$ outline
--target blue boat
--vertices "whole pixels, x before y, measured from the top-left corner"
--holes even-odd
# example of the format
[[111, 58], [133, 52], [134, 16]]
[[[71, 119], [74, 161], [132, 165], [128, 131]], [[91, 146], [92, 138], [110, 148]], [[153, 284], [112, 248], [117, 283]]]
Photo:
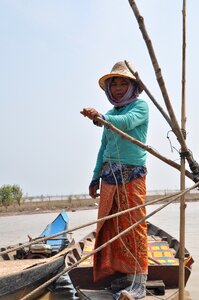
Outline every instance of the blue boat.
[[[52, 223], [48, 224], [44, 231], [41, 233], [40, 237], [45, 237], [64, 231], [68, 229], [69, 218], [65, 211], [62, 211]], [[46, 241], [46, 244], [52, 247], [53, 251], [59, 252], [60, 251], [67, 246], [69, 242], [68, 237], [66, 233], [56, 237], [56, 239], [50, 239]]]
[[[38, 243], [36, 243], [30, 246], [29, 250], [26, 254], [26, 258], [32, 259], [33, 258], [38, 258], [49, 257], [54, 255], [62, 250], [68, 246], [69, 242], [68, 235], [64, 233], [54, 238], [49, 238], [48, 240]], [[68, 229], [69, 218], [65, 211], [62, 211], [56, 218], [52, 223], [48, 224], [44, 230], [37, 239], [50, 236], [57, 233], [62, 232]]]

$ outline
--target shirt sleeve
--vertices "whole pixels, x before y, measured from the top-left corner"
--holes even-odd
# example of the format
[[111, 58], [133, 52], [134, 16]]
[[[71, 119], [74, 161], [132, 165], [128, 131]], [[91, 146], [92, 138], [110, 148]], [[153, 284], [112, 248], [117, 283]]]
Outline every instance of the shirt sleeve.
[[97, 158], [96, 164], [94, 169], [93, 174], [92, 180], [95, 180], [100, 178], [101, 177], [101, 173], [103, 162], [103, 157], [104, 151], [106, 148], [106, 142], [105, 133], [103, 132], [101, 143], [101, 145], [98, 153]]
[[109, 122], [119, 129], [124, 131], [128, 131], [133, 129], [138, 126], [142, 125], [143, 123], [147, 121], [148, 117], [148, 106], [146, 102], [144, 101], [137, 101], [136, 105], [127, 112], [123, 113], [125, 114], [117, 115], [106, 115], [104, 116], [105, 120]]

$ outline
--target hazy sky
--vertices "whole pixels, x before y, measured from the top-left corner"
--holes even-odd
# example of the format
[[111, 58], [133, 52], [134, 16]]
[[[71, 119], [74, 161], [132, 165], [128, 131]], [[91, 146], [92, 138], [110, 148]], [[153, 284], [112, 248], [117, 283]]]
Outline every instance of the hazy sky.
[[[19, 184], [25, 193], [32, 195], [79, 194], [87, 192], [101, 139], [102, 129], [94, 126], [90, 120], [83, 117], [79, 112], [84, 107], [93, 106], [104, 114], [111, 106], [98, 85], [98, 79], [110, 70], [115, 61], [126, 59], [134, 63], [142, 79], [161, 105], [165, 107], [145, 44], [133, 13], [127, 0], [0, 0], [0, 124], [1, 136], [0, 159], [0, 185], [9, 184]], [[177, 118], [181, 123], [181, 74], [182, 40], [182, 0], [139, 0], [137, 2], [153, 44]], [[198, 123], [199, 103], [198, 99], [199, 39], [198, 33], [199, 23], [198, 15], [199, 1], [187, 1], [187, 86], [186, 90], [187, 100], [187, 142], [197, 161], [199, 160], [198, 145]], [[167, 133], [170, 129], [166, 122], [144, 93], [140, 96], [150, 104], [150, 123], [147, 143], [172, 160], [179, 162], [179, 153], [171, 151]], [[148, 173], [147, 190], [178, 189], [180, 180], [179, 172], [148, 154]], [[180, 148], [174, 134], [169, 133], [174, 148]], [[187, 179], [187, 186], [192, 185], [191, 181]]]

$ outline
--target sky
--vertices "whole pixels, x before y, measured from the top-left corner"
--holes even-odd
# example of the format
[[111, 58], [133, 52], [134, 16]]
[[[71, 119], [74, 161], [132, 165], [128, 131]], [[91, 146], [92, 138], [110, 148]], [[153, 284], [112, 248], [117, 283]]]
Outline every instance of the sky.
[[[87, 194], [101, 139], [102, 129], [93, 125], [91, 121], [80, 114], [82, 107], [94, 107], [103, 114], [112, 107], [98, 84], [98, 79], [110, 71], [115, 62], [126, 59], [134, 64], [142, 80], [162, 107], [166, 110], [144, 40], [128, 0], [11, 0], [0, 0], [0, 128], [1, 136], [0, 159], [0, 186], [7, 184], [20, 184], [24, 194], [33, 195], [56, 195]], [[137, 3], [153, 45], [177, 119], [181, 124], [182, 23], [182, 1], [164, 0], [139, 0]], [[195, 159], [199, 162], [197, 122], [199, 109], [198, 92], [199, 47], [198, 20], [199, 1], [187, 1], [187, 42], [186, 91], [187, 141], [188, 147], [193, 153]], [[173, 133], [168, 134], [174, 148], [172, 152], [167, 136], [170, 127], [145, 93], [139, 96], [147, 101], [150, 111], [150, 122], [147, 143], [163, 155], [179, 163], [180, 159], [178, 152], [180, 146]], [[148, 171], [147, 180], [147, 190], [171, 190], [180, 188], [180, 173], [148, 153], [147, 164]], [[186, 179], [186, 187], [192, 186], [191, 180]]]

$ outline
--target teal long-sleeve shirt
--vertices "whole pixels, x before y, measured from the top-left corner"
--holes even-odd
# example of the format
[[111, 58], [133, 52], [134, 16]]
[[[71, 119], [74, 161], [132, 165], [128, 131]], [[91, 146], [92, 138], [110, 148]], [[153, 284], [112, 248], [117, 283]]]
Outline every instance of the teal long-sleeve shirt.
[[[102, 165], [106, 162], [113, 162], [137, 166], [145, 166], [146, 162], [146, 150], [134, 144], [127, 140], [123, 139], [116, 133], [105, 127], [104, 128], [101, 143], [97, 158], [96, 165], [94, 169], [93, 175], [93, 179], [99, 179], [101, 175]], [[148, 106], [146, 102], [141, 99], [137, 99], [137, 100], [129, 104], [119, 108], [115, 106], [104, 115], [105, 120], [109, 122], [119, 129], [143, 143], [146, 143], [147, 134], [148, 126]]]

